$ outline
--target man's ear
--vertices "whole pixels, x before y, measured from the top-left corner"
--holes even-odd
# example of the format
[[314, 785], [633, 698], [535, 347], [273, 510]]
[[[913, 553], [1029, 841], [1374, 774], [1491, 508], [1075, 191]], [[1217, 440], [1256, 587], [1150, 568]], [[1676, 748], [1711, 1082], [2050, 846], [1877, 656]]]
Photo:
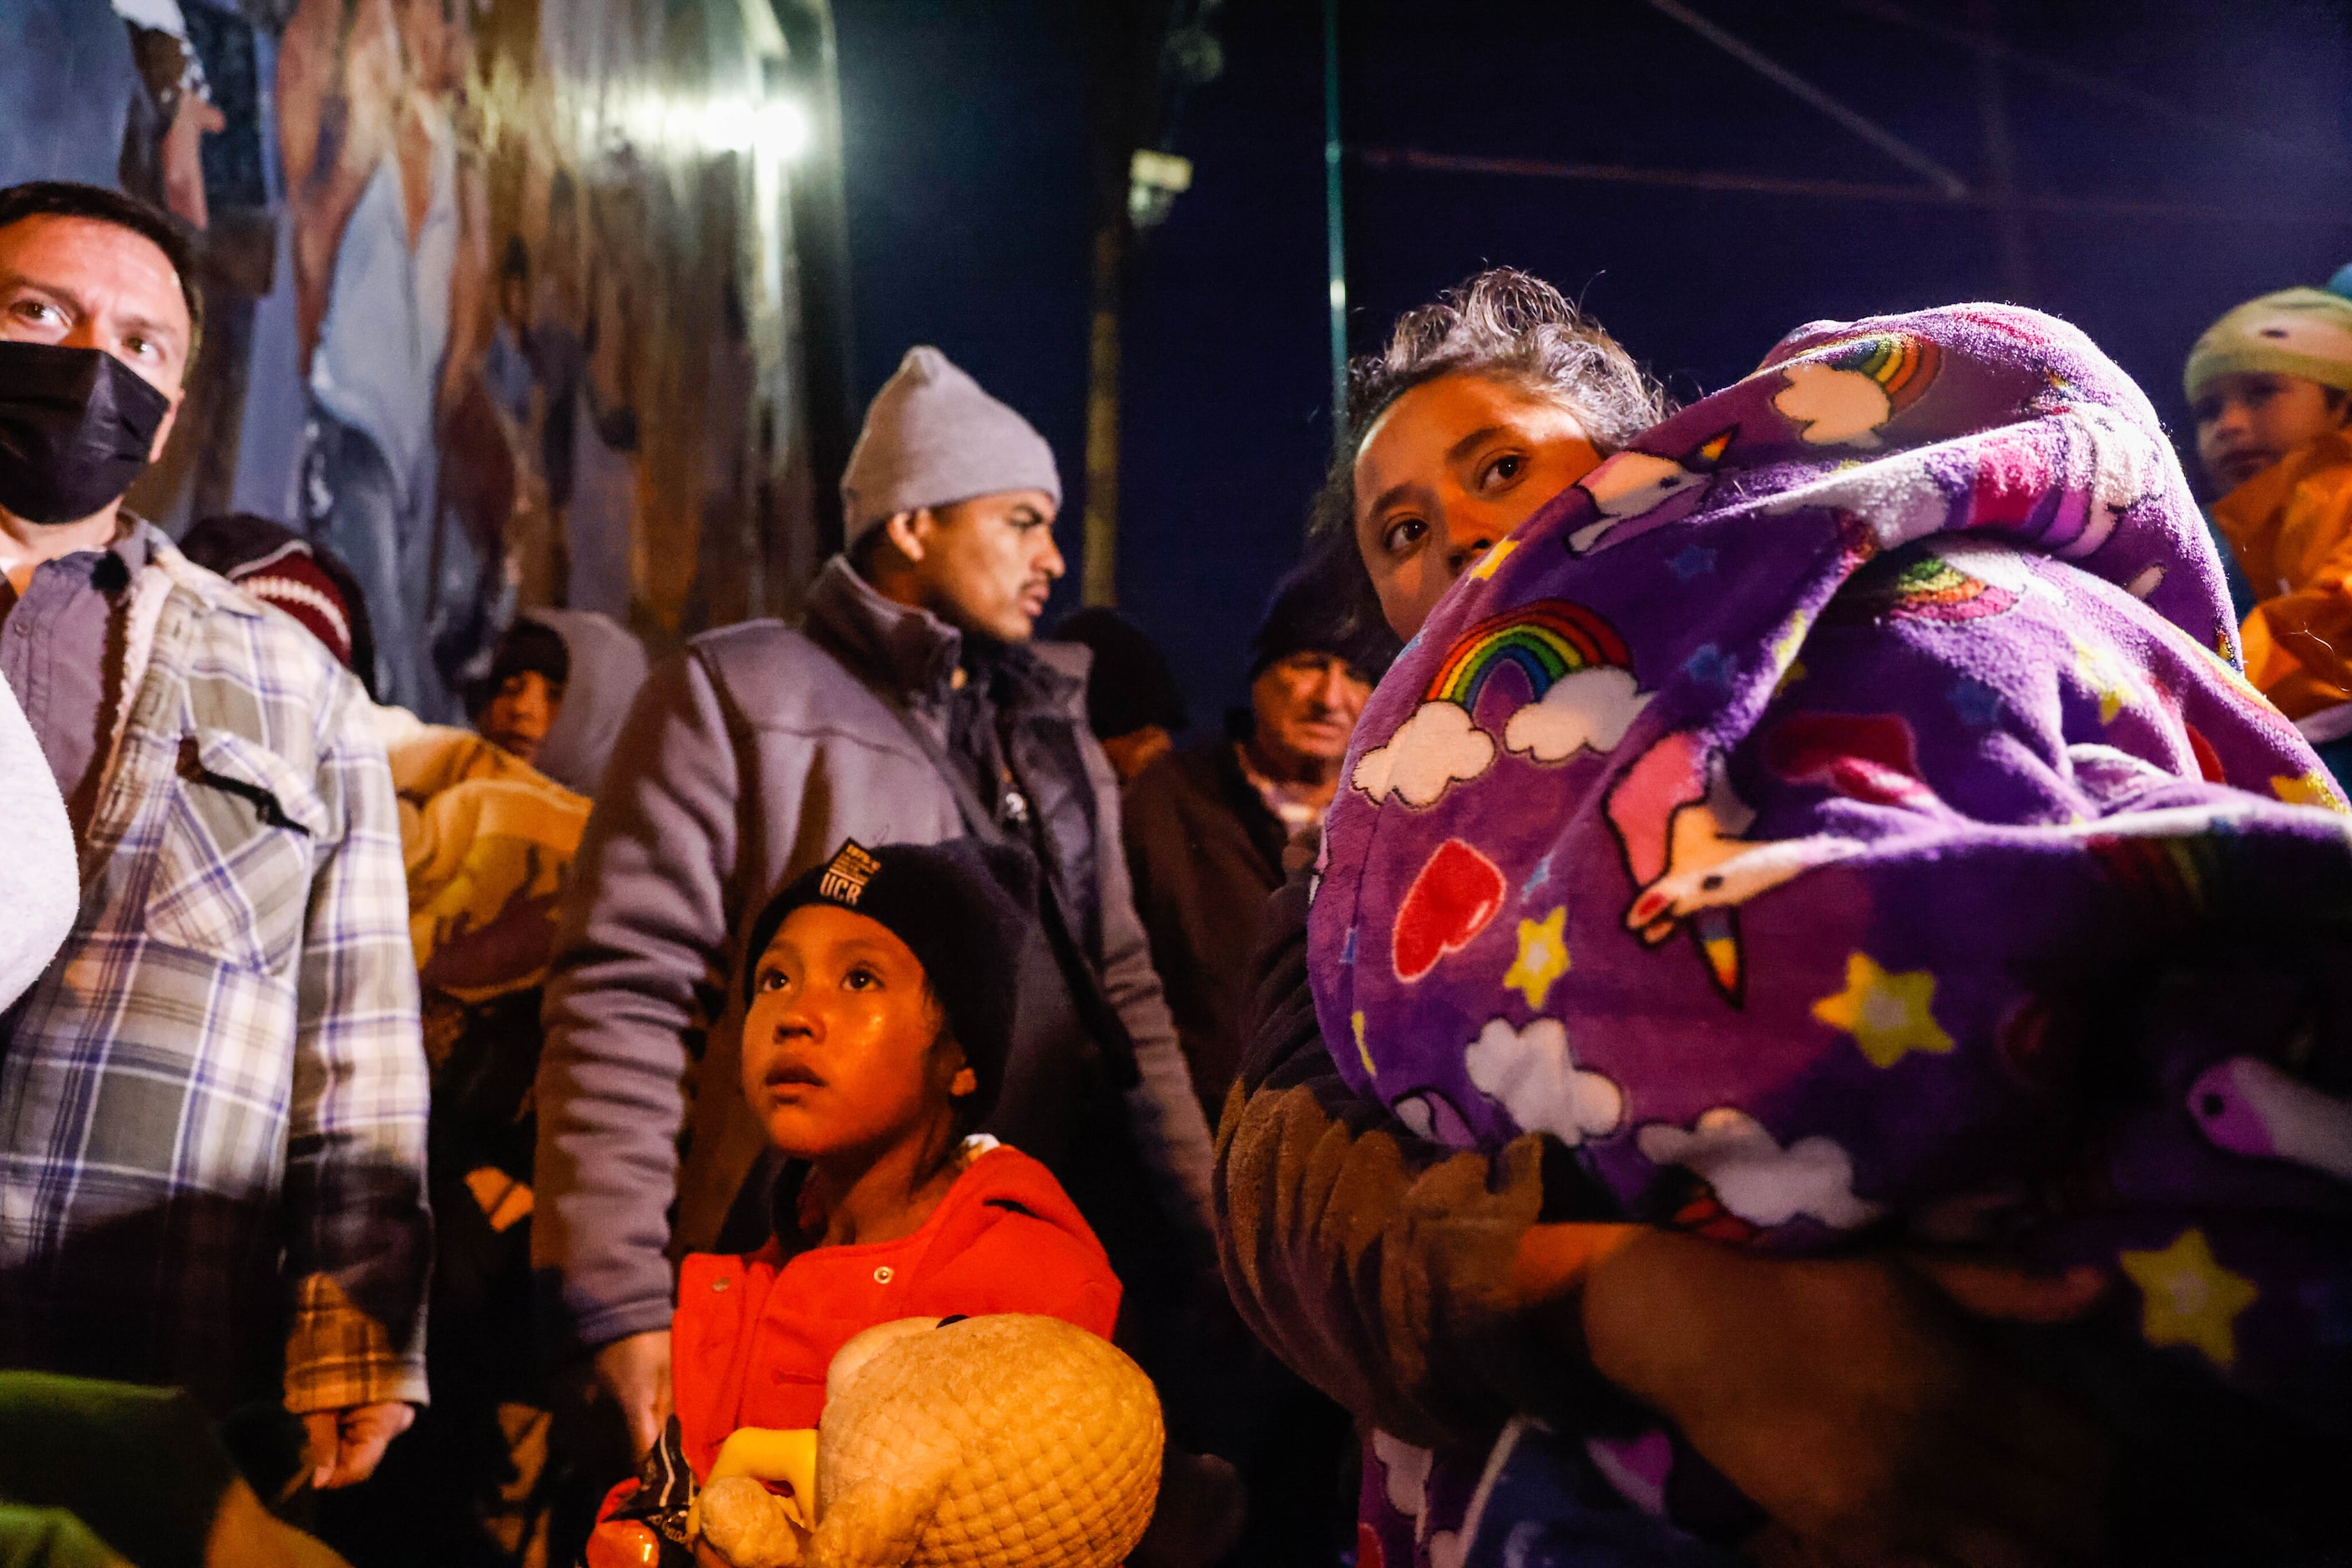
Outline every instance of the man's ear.
[[883, 521], [882, 527], [888, 541], [909, 563], [919, 563], [926, 556], [929, 539], [936, 530], [936, 521], [929, 507], [893, 514]]
[[978, 1086], [976, 1073], [971, 1067], [967, 1066], [959, 1068], [950, 1080], [949, 1090], [950, 1097], [960, 1099], [977, 1092]]

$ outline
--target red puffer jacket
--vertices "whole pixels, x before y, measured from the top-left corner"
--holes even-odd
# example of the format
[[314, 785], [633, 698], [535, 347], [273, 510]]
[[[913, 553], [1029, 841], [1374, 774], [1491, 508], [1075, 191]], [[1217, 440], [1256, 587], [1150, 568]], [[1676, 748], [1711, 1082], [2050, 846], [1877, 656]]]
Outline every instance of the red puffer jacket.
[[1099, 1243], [1045, 1165], [1006, 1146], [977, 1155], [919, 1230], [895, 1242], [814, 1247], [788, 1257], [777, 1242], [750, 1256], [689, 1255], [683, 1263], [672, 1333], [674, 1394], [688, 1463], [705, 1476], [725, 1437], [742, 1426], [788, 1429], [815, 1427], [824, 1406], [825, 1373], [835, 1352], [854, 1335], [877, 1324], [908, 1317], [1025, 1313], [1057, 1317], [1108, 1339], [1116, 1320], [1122, 1289]]

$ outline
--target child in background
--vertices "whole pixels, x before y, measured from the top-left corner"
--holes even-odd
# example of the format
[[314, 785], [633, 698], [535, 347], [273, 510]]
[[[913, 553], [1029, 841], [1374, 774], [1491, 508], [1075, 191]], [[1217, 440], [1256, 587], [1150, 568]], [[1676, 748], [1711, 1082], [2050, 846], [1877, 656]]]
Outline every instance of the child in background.
[[2239, 605], [2248, 678], [2303, 729], [2342, 780], [2352, 757], [2352, 677], [2344, 660], [2352, 645], [2352, 299], [2313, 289], [2292, 289], [2262, 297], [2229, 311], [2200, 338], [2189, 358], [2183, 381], [2196, 423], [2197, 454], [2216, 493], [2212, 517], [2242, 574], [2252, 602]]
[[972, 1132], [1002, 1085], [1016, 1004], [1011, 982], [1030, 917], [998, 879], [1028, 868], [963, 841], [868, 849], [853, 842], [779, 892], [752, 926], [747, 948], [742, 1087], [772, 1146], [791, 1161], [775, 1190], [776, 1238], [751, 1256], [689, 1255], [683, 1265], [673, 1326], [675, 1405], [687, 1462], [706, 1477], [725, 1438], [740, 1427], [814, 1428], [823, 1410], [827, 1366], [846, 1341], [875, 1324], [912, 1317], [1015, 1312], [1054, 1316], [1108, 1338], [1121, 1294], [1104, 1251], [1055, 1178], [1035, 1160]]
[[510, 626], [496, 650], [488, 675], [467, 689], [467, 710], [475, 727], [485, 738], [528, 763], [535, 762], [562, 710], [570, 676], [570, 653], [562, 636], [553, 626], [525, 617]]

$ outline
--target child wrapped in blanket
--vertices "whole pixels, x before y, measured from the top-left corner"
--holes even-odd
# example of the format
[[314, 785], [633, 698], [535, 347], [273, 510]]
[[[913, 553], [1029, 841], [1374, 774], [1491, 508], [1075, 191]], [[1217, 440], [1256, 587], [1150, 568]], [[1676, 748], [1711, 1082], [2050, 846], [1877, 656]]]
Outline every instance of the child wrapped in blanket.
[[[1326, 835], [1308, 947], [1318, 1016], [1343, 1075], [1427, 1138], [1490, 1152], [1528, 1131], [1555, 1134], [1627, 1219], [1781, 1252], [1937, 1245], [2108, 1274], [2098, 1314], [2063, 1331], [2045, 1372], [2150, 1450], [2191, 1428], [2341, 1456], [2352, 1416], [2352, 858], [2343, 800], [2295, 729], [2246, 682], [2216, 556], [2145, 395], [2078, 331], [2027, 310], [1982, 304], [1797, 330], [1748, 378], [1639, 435], [1477, 556], [1439, 603], [1366, 710]], [[1698, 1461], [1666, 1434], [1634, 1431], [1589, 1447], [1600, 1472], [1641, 1511], [1704, 1513]], [[1538, 1535], [1479, 1536], [1479, 1510], [1529, 1520], [1504, 1443], [1486, 1465], [1453, 1551], [1473, 1562], [1547, 1563]], [[1414, 521], [1360, 499], [1358, 541], [1410, 550]], [[1508, 486], [1500, 458], [1465, 487]]]
[[2247, 677], [2311, 738], [2339, 777], [2352, 760], [2352, 672], [2343, 658], [2352, 640], [2352, 300], [2334, 291], [2292, 288], [2262, 297], [2228, 311], [2199, 338], [2185, 366], [2183, 384], [2195, 422], [2198, 456], [2217, 495], [2211, 517], [2241, 571], [2243, 647]]

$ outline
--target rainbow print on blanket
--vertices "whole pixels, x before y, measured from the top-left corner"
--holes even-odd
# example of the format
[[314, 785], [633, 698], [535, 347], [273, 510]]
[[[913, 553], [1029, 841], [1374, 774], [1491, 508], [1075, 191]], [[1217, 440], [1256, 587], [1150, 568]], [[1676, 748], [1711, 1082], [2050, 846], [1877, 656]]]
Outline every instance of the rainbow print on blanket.
[[1524, 676], [1535, 699], [1540, 700], [1561, 678], [1595, 666], [1624, 668], [1630, 655], [1615, 631], [1589, 612], [1561, 601], [1547, 601], [1496, 616], [1465, 633], [1427, 686], [1426, 700], [1452, 701], [1473, 712], [1487, 680], [1504, 667], [1515, 668]]

